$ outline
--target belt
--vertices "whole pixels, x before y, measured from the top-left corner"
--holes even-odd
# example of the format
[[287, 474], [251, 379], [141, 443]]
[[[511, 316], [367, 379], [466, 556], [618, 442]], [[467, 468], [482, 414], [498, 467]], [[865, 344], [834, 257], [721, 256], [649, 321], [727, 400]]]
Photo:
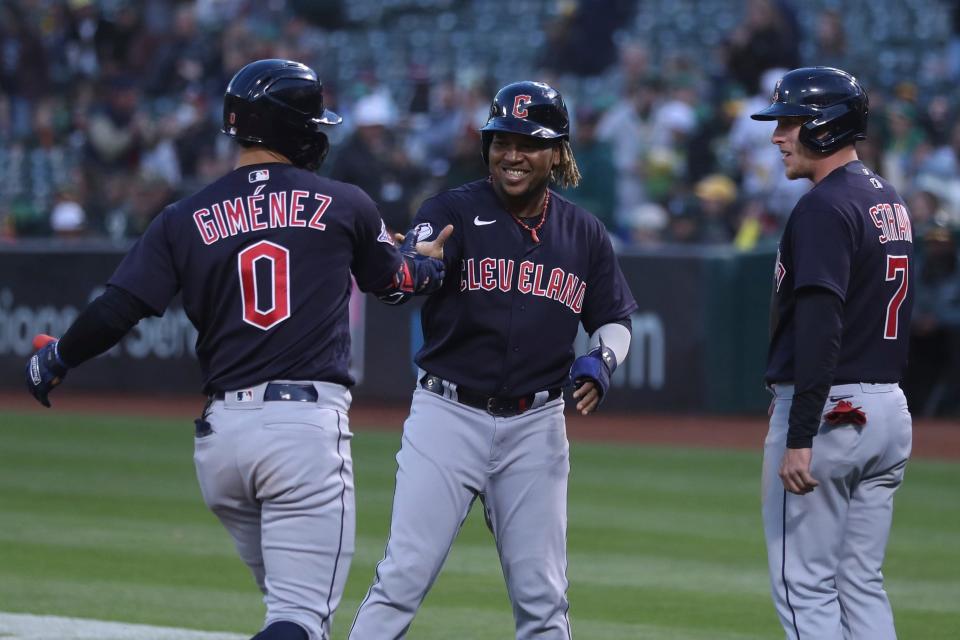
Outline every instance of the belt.
[[[318, 393], [315, 387], [311, 385], [286, 383], [269, 383], [265, 386], [263, 401], [283, 401], [314, 402], [318, 402]], [[223, 400], [226, 396], [226, 392], [221, 391], [215, 393], [212, 397], [217, 400]], [[230, 393], [239, 396], [245, 391], [231, 391]], [[238, 396], [237, 400], [243, 400], [244, 398]]]
[[[519, 415], [532, 408], [537, 394], [529, 394], [524, 396], [512, 397], [489, 396], [485, 394], [469, 390], [457, 385], [456, 390], [456, 400], [462, 404], [485, 411], [490, 414], [497, 417], [507, 417]], [[444, 380], [428, 373], [420, 381], [421, 388], [443, 396], [446, 385]], [[558, 398], [563, 394], [560, 387], [547, 390], [547, 396], [546, 403]]]

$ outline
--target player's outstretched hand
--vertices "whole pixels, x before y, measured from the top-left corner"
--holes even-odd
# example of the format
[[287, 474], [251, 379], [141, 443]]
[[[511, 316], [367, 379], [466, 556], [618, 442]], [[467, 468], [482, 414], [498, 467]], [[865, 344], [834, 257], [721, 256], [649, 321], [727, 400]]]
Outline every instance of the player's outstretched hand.
[[[453, 225], [448, 225], [443, 228], [435, 239], [431, 241], [416, 242], [415, 246], [416, 252], [423, 256], [439, 259], [443, 260], [443, 245], [452, 234], [454, 230]], [[394, 237], [398, 243], [404, 243], [407, 237], [402, 234], [397, 233]]]
[[453, 233], [454, 229], [453, 225], [448, 225], [443, 228], [434, 240], [427, 242], [418, 242], [416, 245], [417, 252], [424, 256], [440, 259], [442, 260], [444, 256], [443, 250], [443, 246], [447, 240]]
[[780, 466], [779, 475], [786, 490], [797, 495], [804, 495], [811, 492], [820, 483], [810, 474], [810, 468], [812, 456], [812, 449], [808, 448], [793, 449], [787, 448]]
[[439, 233], [437, 238], [430, 242], [417, 242], [417, 229], [412, 229], [405, 235], [395, 234], [394, 239], [400, 243], [398, 249], [402, 257], [401, 264], [389, 287], [376, 295], [382, 302], [392, 305], [402, 305], [414, 295], [428, 295], [440, 289], [444, 282], [446, 265], [443, 260], [443, 245], [453, 232], [453, 225], [448, 225]]
[[38, 350], [28, 361], [26, 368], [26, 382], [28, 390], [40, 403], [49, 408], [51, 405], [48, 398], [49, 392], [63, 381], [66, 375], [68, 368], [59, 357], [57, 346], [58, 340], [48, 335], [40, 334], [33, 338], [33, 347]]

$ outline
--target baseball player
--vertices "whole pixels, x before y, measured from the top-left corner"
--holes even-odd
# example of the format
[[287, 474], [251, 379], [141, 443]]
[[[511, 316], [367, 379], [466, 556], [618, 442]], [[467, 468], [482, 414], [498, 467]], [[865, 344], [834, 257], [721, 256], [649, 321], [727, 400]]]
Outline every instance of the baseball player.
[[[164, 208], [122, 261], [101, 296], [91, 303], [59, 341], [50, 342], [28, 361], [27, 386], [39, 401], [49, 407], [48, 394], [72, 368], [115, 345], [141, 318], [162, 313], [179, 290], [186, 312], [199, 331], [196, 348], [208, 401], [196, 424], [195, 465], [203, 499], [226, 527], [264, 594], [267, 621], [255, 640], [320, 640], [329, 638], [332, 617], [340, 600], [354, 548], [354, 491], [347, 411], [350, 403], [348, 304], [353, 274], [359, 287], [396, 303], [415, 293], [428, 293], [443, 282], [443, 261], [418, 255], [413, 249], [414, 235], [397, 251], [371, 199], [357, 187], [316, 176], [329, 146], [323, 127], [338, 124], [342, 118], [324, 108], [322, 86], [313, 70], [297, 62], [271, 59], [253, 62], [236, 73], [225, 92], [222, 130], [241, 146], [236, 169], [199, 192]], [[448, 229], [422, 249], [440, 253]]]
[[868, 97], [854, 76], [834, 68], [818, 67], [790, 70], [776, 86], [771, 104], [751, 117], [777, 121], [771, 142], [779, 147], [787, 178], [811, 180], [814, 184], [793, 209], [780, 240], [775, 272], [770, 343], [766, 379], [774, 394], [763, 468], [763, 514], [773, 599], [788, 640], [889, 640], [896, 637], [891, 608], [884, 589], [881, 568], [892, 519], [893, 495], [901, 483], [911, 448], [911, 416], [899, 385], [906, 363], [912, 300], [913, 237], [908, 210], [893, 187], [859, 162], [854, 142], [866, 137]]
[[[517, 638], [569, 639], [566, 564], [566, 499], [569, 465], [562, 388], [568, 379], [577, 386], [572, 394], [582, 415], [594, 412], [608, 390], [610, 376], [627, 354], [630, 341], [630, 315], [637, 307], [615, 258], [607, 232], [594, 216], [548, 189], [551, 179], [563, 186], [576, 186], [580, 176], [570, 147], [568, 115], [561, 95], [547, 84], [522, 81], [504, 86], [495, 96], [486, 125], [481, 129], [483, 157], [490, 176], [428, 198], [416, 215], [414, 231], [425, 241], [452, 225], [456, 230], [444, 247], [446, 270], [458, 272], [426, 300], [421, 315], [424, 344], [415, 359], [420, 371], [400, 448], [390, 534], [385, 554], [350, 631], [351, 640], [384, 640], [404, 638], [417, 610], [436, 577], [473, 502], [480, 497], [497, 548], [515, 618]], [[574, 361], [573, 344], [580, 322], [593, 337], [594, 348]]]

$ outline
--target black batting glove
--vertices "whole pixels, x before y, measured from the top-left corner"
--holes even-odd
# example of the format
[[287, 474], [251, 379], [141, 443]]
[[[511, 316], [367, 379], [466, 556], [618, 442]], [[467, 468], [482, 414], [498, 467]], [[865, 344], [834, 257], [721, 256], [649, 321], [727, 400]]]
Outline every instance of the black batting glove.
[[[441, 287], [445, 276], [445, 264], [442, 260], [422, 255], [416, 250], [416, 244], [418, 240], [416, 230], [411, 230], [405, 235], [404, 240], [400, 245], [399, 250], [405, 260], [406, 278], [401, 278], [406, 281], [397, 287], [406, 292], [421, 295], [432, 293]], [[405, 271], [403, 266], [401, 272]]]
[[415, 230], [411, 230], [406, 235], [399, 249], [402, 258], [400, 266], [393, 278], [391, 285], [388, 289], [377, 294], [379, 299], [387, 304], [398, 305], [405, 303], [414, 295], [427, 295], [441, 289], [445, 275], [445, 264], [443, 260], [422, 255], [416, 251], [417, 234]]
[[58, 355], [58, 340], [54, 340], [43, 347], [32, 356], [28, 361], [25, 374], [27, 387], [30, 392], [37, 400], [47, 408], [51, 407], [48, 397], [49, 392], [61, 383], [66, 375], [68, 368]]

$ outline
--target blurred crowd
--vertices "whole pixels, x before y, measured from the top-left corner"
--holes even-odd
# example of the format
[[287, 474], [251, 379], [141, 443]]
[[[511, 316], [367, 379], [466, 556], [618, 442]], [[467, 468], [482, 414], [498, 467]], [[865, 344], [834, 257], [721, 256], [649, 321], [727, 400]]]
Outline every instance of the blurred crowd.
[[[580, 187], [563, 194], [594, 212], [607, 226], [619, 251], [684, 244], [731, 246], [744, 251], [775, 245], [787, 215], [810, 184], [784, 179], [779, 153], [769, 142], [773, 124], [752, 121], [748, 115], [768, 103], [776, 79], [788, 68], [812, 64], [836, 65], [857, 75], [871, 93], [870, 139], [858, 145], [861, 159], [900, 189], [912, 214], [919, 259], [916, 352], [942, 368], [960, 360], [960, 285], [956, 243], [960, 221], [960, 14], [957, 3], [929, 0], [853, 4], [877, 13], [876, 5], [890, 4], [915, 13], [886, 12], [888, 22], [916, 18], [915, 34], [904, 24], [872, 29], [870, 38], [850, 34], [851, 3], [789, 0], [712, 0], [689, 6], [716, 12], [710, 32], [702, 31], [676, 2], [628, 0], [514, 0], [517, 16], [535, 13], [539, 31], [511, 38], [510, 27], [530, 29], [520, 17], [497, 21], [497, 8], [480, 0], [261, 0], [4, 0], [0, 5], [0, 239], [11, 243], [22, 237], [101, 237], [123, 242], [138, 235], [163, 206], [231, 170], [235, 149], [219, 132], [222, 94], [231, 75], [248, 61], [266, 57], [294, 58], [315, 67], [323, 79], [328, 106], [344, 115], [344, 124], [331, 131], [333, 148], [321, 172], [360, 186], [378, 202], [386, 223], [404, 231], [421, 200], [440, 189], [484, 176], [478, 131], [498, 86], [519, 79], [542, 79], [562, 90], [572, 114], [572, 145], [584, 178]], [[429, 41], [403, 21], [407, 13], [435, 23], [461, 58], [472, 42], [457, 26], [500, 34], [496, 52], [477, 37], [474, 66], [443, 64], [443, 55], [409, 56], [394, 43]], [[918, 380], [932, 413], [960, 396], [958, 385], [938, 391], [935, 384]], [[401, 73], [383, 74], [383, 64], [363, 66], [364, 59], [406, 65]], [[371, 50], [358, 52], [349, 37], [362, 31]], [[346, 70], [339, 62], [349, 50], [360, 66]], [[500, 65], [483, 65], [484, 56], [499, 56]], [[942, 29], [940, 38], [921, 33], [922, 29]]]

